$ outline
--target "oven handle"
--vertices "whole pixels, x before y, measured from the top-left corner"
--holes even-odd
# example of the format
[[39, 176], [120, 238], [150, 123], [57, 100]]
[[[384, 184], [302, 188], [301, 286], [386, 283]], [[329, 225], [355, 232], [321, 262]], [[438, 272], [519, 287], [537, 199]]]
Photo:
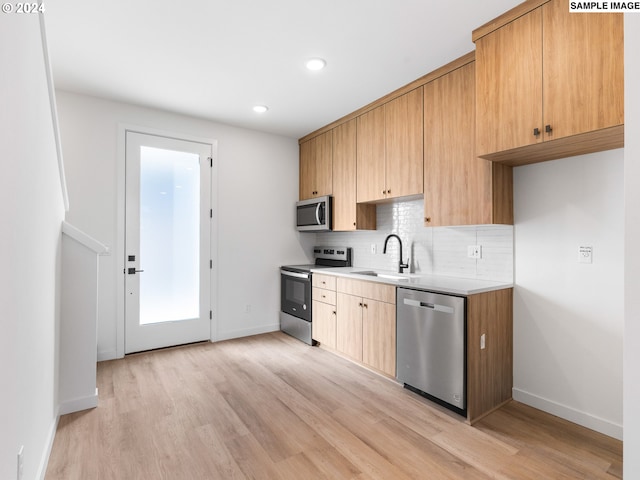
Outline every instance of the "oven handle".
[[281, 270], [281, 274], [284, 275], [308, 280], [310, 274], [302, 273], [292, 272]]

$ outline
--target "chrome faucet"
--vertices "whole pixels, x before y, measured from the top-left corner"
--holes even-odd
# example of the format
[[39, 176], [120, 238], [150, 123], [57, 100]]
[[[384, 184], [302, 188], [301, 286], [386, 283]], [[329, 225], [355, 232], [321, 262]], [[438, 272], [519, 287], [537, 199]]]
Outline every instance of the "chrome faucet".
[[402, 241], [398, 235], [394, 234], [391, 234], [386, 237], [384, 244], [383, 250], [383, 254], [386, 254], [387, 244], [390, 238], [394, 237], [398, 240], [400, 248], [400, 257], [399, 262], [398, 273], [403, 273], [403, 272], [405, 268], [409, 268], [408, 261], [406, 262], [408, 263], [403, 263], [402, 248]]

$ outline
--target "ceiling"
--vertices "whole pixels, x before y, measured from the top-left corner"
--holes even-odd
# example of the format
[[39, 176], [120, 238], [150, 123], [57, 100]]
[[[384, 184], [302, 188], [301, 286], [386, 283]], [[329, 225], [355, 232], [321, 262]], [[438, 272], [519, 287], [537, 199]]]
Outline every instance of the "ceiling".
[[[455, 2], [428, 0], [327, 0], [313, 2], [308, 0], [111, 0], [107, 2], [80, 0], [59, 0], [47, 4], [45, 19], [54, 80], [57, 89], [166, 110], [236, 126], [297, 138], [301, 137], [363, 106], [472, 50], [471, 31], [521, 2], [517, 0], [460, 0]], [[303, 63], [312, 56], [326, 59], [327, 67], [318, 73], [306, 70]], [[270, 109], [262, 115], [252, 111], [255, 104], [267, 105]]]

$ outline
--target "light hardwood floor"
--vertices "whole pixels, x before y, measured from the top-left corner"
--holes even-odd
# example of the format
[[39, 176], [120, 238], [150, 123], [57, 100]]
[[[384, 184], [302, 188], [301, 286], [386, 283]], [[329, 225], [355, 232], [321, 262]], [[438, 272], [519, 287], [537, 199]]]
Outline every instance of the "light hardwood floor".
[[45, 479], [272, 479], [592, 479], [622, 478], [622, 443], [513, 401], [472, 426], [387, 379], [318, 348], [312, 348], [279, 332], [242, 339], [195, 345], [140, 354], [98, 364], [99, 407], [61, 417]]

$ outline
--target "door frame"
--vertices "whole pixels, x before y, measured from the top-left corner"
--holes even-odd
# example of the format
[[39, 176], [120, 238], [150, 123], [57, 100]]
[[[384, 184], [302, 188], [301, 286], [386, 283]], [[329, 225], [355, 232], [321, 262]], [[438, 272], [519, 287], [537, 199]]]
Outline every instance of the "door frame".
[[116, 267], [116, 358], [123, 358], [125, 354], [125, 277], [124, 273], [125, 265], [125, 205], [126, 155], [126, 133], [130, 132], [157, 136], [211, 145], [213, 164], [211, 172], [211, 202], [212, 216], [210, 224], [210, 248], [212, 264], [210, 275], [210, 308], [212, 313], [210, 341], [215, 341], [218, 335], [217, 308], [218, 261], [217, 257], [218, 247], [218, 171], [217, 140], [203, 137], [129, 124], [119, 123], [118, 128], [117, 190], [116, 247], [115, 251]]

